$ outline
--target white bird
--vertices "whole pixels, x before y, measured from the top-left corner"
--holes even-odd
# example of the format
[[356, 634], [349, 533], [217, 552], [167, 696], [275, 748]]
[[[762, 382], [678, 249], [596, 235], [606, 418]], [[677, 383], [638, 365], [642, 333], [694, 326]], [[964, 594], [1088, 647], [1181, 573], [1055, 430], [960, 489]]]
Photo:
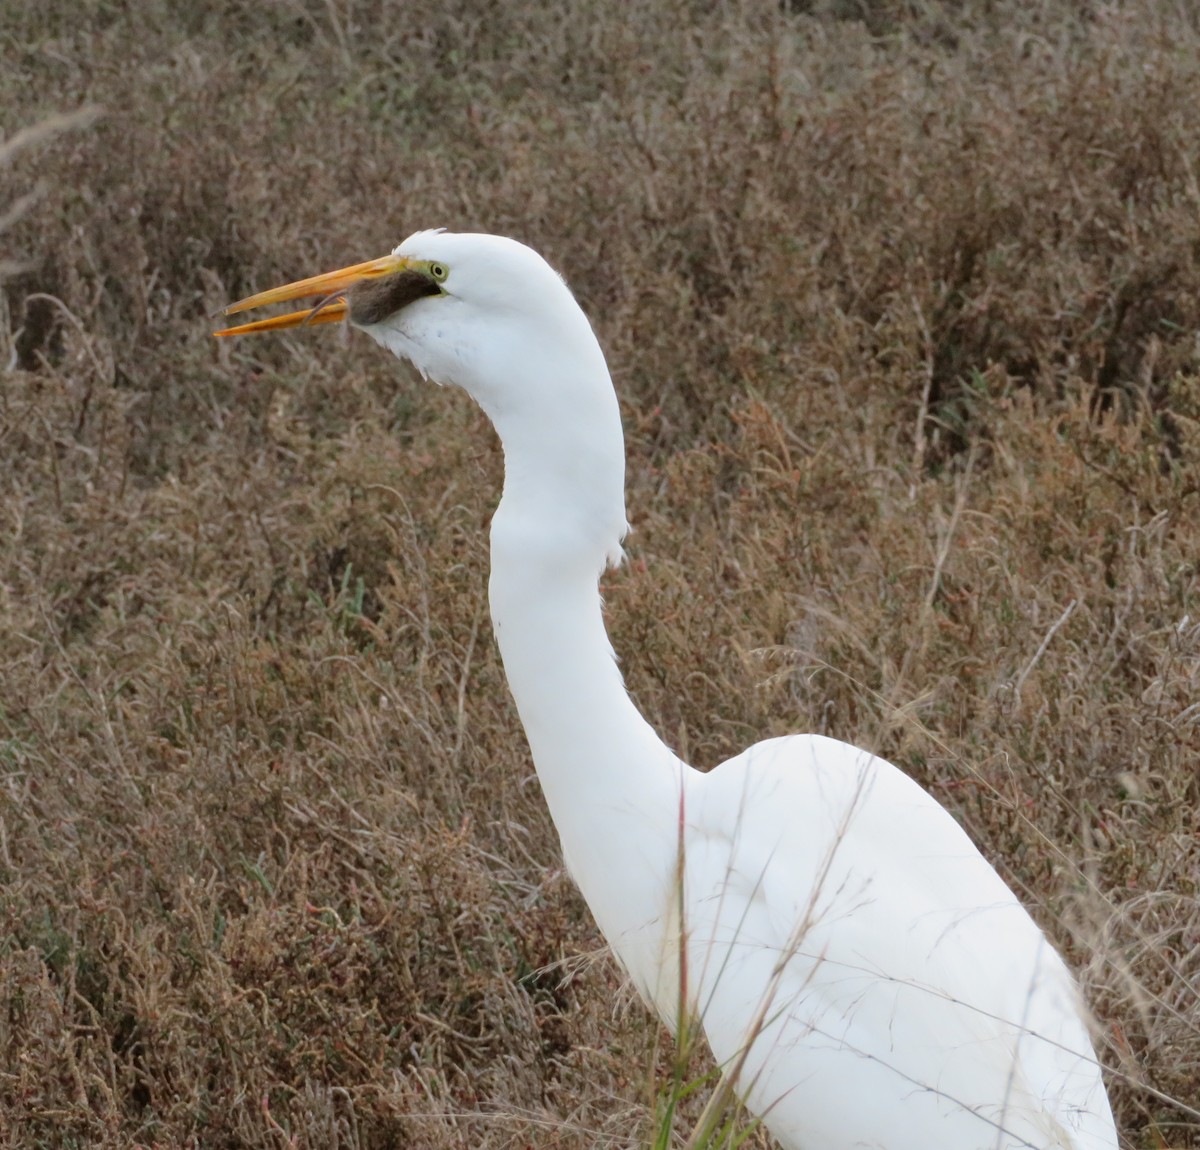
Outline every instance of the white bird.
[[618, 405], [603, 353], [584, 313], [559, 275], [531, 248], [498, 236], [421, 230], [384, 257], [249, 297], [224, 309], [227, 315], [272, 302], [321, 297], [313, 308], [217, 332], [224, 336], [347, 318], [428, 378], [464, 388], [488, 414], [502, 442], [506, 477], [491, 528], [490, 606], [496, 639], [568, 868], [632, 983], [676, 1033], [682, 1009], [702, 1026], [716, 1060], [746, 1103], [786, 1150], [885, 1148], [889, 1150], [1115, 1150], [1118, 1139], [1076, 986], [1059, 954], [947, 810], [896, 767], [852, 745], [811, 734], [769, 739], [704, 774], [684, 763], [655, 733], [628, 696], [604, 624], [597, 582], [606, 565], [619, 562], [626, 529], [623, 436]]

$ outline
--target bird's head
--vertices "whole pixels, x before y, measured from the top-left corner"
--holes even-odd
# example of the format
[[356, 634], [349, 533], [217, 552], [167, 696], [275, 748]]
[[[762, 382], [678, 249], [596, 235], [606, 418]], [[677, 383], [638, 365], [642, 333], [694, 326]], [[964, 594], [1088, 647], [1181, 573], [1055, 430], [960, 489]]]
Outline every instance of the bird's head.
[[[412, 234], [389, 255], [259, 293], [225, 307], [222, 314], [233, 315], [263, 305], [307, 299], [315, 302], [301, 310], [216, 331], [220, 338], [346, 320], [438, 382], [459, 384], [474, 395], [491, 413], [520, 401], [519, 386], [536, 391], [537, 364], [597, 368], [607, 385], [607, 374], [591, 328], [562, 279], [537, 252], [512, 239], [483, 234], [422, 231]], [[559, 387], [571, 382], [555, 371]], [[504, 381], [510, 381], [512, 394], [505, 393]]]
[[218, 331], [217, 336], [231, 336], [346, 320], [438, 382], [457, 384], [471, 394], [491, 418], [505, 448], [505, 501], [493, 524], [493, 540], [510, 540], [513, 550], [529, 552], [536, 542], [544, 550], [571, 551], [580, 535], [587, 539], [578, 553], [615, 562], [626, 527], [623, 490], [624, 452], [619, 409], [605, 361], [590, 324], [561, 278], [536, 252], [514, 240], [491, 235], [422, 231], [411, 235], [389, 255], [254, 295], [223, 309], [228, 316], [262, 305], [305, 299], [316, 300], [306, 309]]

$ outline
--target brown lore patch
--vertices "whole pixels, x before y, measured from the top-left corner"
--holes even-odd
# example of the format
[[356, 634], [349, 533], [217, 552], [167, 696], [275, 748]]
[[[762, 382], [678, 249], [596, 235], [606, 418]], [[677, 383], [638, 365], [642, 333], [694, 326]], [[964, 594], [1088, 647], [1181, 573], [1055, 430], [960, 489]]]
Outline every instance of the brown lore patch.
[[416, 270], [406, 270], [379, 280], [363, 281], [353, 286], [347, 293], [350, 321], [358, 326], [368, 326], [382, 322], [419, 298], [441, 294], [441, 288], [424, 273]]

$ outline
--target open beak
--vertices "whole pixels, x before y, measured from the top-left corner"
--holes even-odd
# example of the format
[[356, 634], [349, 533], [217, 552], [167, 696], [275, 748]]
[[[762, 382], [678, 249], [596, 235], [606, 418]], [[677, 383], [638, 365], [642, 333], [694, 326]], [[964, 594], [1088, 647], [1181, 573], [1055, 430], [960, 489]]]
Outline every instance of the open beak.
[[270, 318], [254, 321], [214, 332], [214, 336], [222, 337], [341, 321], [346, 318], [348, 311], [345, 293], [356, 284], [394, 275], [412, 267], [408, 258], [392, 254], [335, 271], [304, 279], [250, 296], [224, 307], [218, 314], [227, 316], [265, 305], [315, 297], [316, 301], [311, 307]]

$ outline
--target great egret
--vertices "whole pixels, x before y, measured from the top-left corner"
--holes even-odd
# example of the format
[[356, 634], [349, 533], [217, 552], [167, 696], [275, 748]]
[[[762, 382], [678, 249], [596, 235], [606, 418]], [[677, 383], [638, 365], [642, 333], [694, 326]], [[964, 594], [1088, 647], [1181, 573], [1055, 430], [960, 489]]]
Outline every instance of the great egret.
[[1117, 1135], [1075, 985], [1058, 953], [950, 814], [898, 768], [854, 746], [811, 734], [765, 740], [705, 774], [685, 764], [655, 733], [629, 698], [604, 626], [597, 581], [606, 565], [619, 562], [625, 533], [624, 448], [618, 405], [605, 360], [588, 320], [559, 275], [535, 252], [510, 238], [421, 230], [387, 256], [252, 296], [224, 309], [227, 315], [268, 303], [319, 297], [311, 308], [217, 332], [230, 335], [348, 319], [430, 379], [463, 387], [488, 414], [503, 444], [506, 478], [491, 529], [490, 607], [503, 662], [569, 869], [609, 943], [643, 997], [676, 1032], [682, 1010], [700, 1022], [717, 1061], [782, 1146], [795, 1150], [871, 1147], [892, 1150], [1115, 1150]]

